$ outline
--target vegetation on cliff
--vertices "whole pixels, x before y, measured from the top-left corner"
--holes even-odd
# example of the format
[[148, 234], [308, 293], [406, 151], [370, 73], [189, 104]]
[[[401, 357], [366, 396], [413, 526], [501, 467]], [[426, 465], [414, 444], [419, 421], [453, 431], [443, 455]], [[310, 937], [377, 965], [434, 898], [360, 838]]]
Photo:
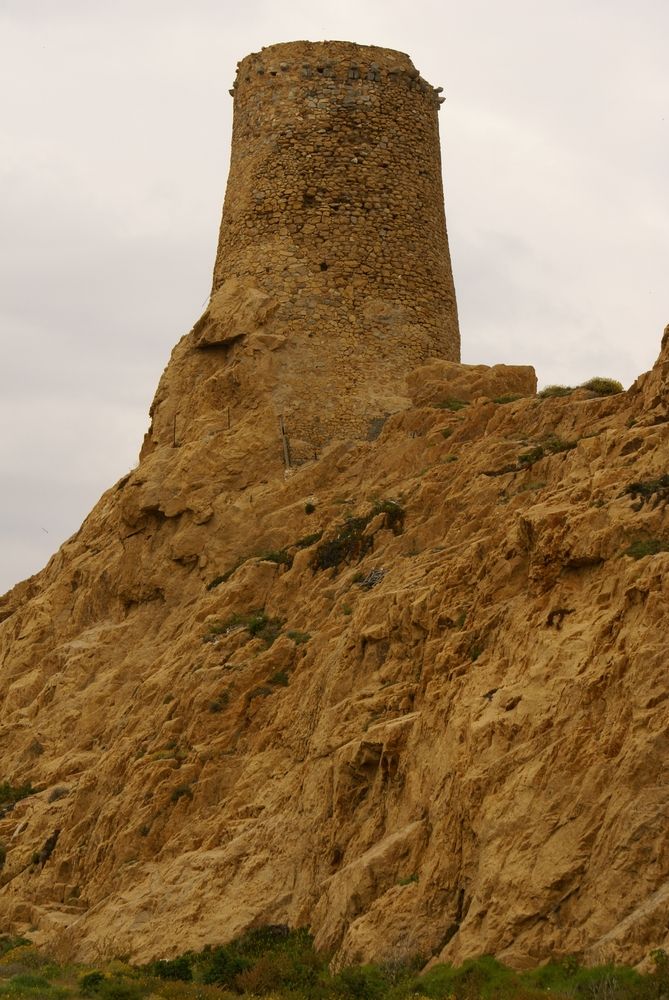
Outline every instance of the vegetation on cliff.
[[642, 975], [631, 967], [608, 965], [586, 968], [570, 957], [527, 971], [515, 971], [489, 956], [468, 960], [458, 967], [441, 963], [421, 972], [422, 960], [348, 966], [332, 973], [326, 955], [318, 953], [307, 930], [290, 930], [284, 925], [272, 925], [251, 931], [221, 947], [207, 947], [199, 953], [189, 952], [169, 960], [159, 960], [138, 968], [121, 959], [104, 959], [94, 967], [79, 965], [41, 952], [24, 939], [0, 938], [0, 996], [40, 1000], [68, 1000], [81, 997], [93, 1000], [224, 1000], [253, 997], [269, 1000], [406, 1000], [421, 997], [437, 1000], [566, 1000], [661, 1000], [669, 989], [669, 957], [659, 949], [652, 954], [652, 970]]

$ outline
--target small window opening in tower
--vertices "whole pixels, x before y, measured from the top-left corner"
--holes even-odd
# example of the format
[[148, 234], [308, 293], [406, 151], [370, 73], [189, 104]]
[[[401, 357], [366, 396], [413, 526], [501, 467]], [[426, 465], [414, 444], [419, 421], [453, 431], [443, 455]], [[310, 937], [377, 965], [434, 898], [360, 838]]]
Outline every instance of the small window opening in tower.
[[321, 262], [320, 265], [320, 270], [322, 271], [326, 271], [328, 270], [328, 266], [327, 262]]

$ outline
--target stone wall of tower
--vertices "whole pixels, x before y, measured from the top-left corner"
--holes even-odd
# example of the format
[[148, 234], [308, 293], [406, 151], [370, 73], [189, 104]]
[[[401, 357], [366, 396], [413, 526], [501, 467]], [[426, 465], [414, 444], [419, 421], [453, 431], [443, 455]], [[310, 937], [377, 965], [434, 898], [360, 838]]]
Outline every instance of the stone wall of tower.
[[444, 211], [437, 115], [440, 93], [422, 79], [407, 55], [392, 50], [343, 42], [295, 42], [271, 46], [240, 61], [235, 82], [232, 154], [213, 281], [214, 293], [231, 280], [248, 282], [273, 300], [272, 326], [287, 335], [289, 354], [299, 352], [299, 373], [288, 363], [277, 407], [285, 412], [288, 434], [319, 445], [332, 437], [363, 436], [389, 394], [397, 393], [406, 372], [431, 356], [459, 361], [459, 330]]

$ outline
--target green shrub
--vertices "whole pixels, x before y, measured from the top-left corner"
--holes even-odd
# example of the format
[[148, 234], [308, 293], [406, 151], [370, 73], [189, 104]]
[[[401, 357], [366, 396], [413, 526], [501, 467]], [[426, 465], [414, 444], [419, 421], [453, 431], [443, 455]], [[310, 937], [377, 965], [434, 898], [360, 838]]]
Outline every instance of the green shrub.
[[87, 997], [98, 993], [106, 978], [104, 974], [98, 970], [94, 970], [82, 976], [79, 980], [78, 984], [79, 990], [82, 995]]
[[443, 428], [441, 431], [442, 436], [446, 439], [450, 437], [453, 433], [453, 429], [451, 428]]
[[170, 800], [173, 804], [177, 802], [182, 798], [187, 798], [192, 800], [193, 796], [193, 792], [191, 786], [188, 784], [183, 784], [174, 788], [170, 796]]
[[248, 959], [234, 952], [231, 948], [224, 946], [210, 948], [208, 955], [206, 948], [198, 964], [201, 971], [199, 977], [204, 984], [210, 984], [225, 988], [231, 989], [235, 988], [237, 976], [250, 968], [252, 964]]
[[288, 686], [289, 680], [289, 674], [285, 671], [278, 671], [268, 679], [268, 684], [276, 686]]
[[27, 939], [20, 937], [16, 937], [2, 934], [4, 935], [0, 935], [0, 957], [17, 948], [24, 946], [30, 946], [31, 942]]
[[566, 441], [553, 434], [551, 434], [544, 439], [542, 443], [546, 451], [551, 454], [565, 452], [574, 449], [577, 445], [578, 441]]
[[246, 697], [248, 703], [260, 697], [265, 698], [273, 693], [273, 688], [266, 685], [260, 685], [247, 693]]
[[289, 569], [292, 565], [293, 557], [287, 552], [286, 548], [281, 550], [273, 550], [261, 554], [258, 558], [263, 561], [269, 561], [279, 565], [286, 565]]
[[354, 559], [359, 562], [373, 547], [373, 538], [364, 534], [366, 528], [377, 515], [385, 514], [384, 525], [397, 535], [402, 533], [405, 516], [405, 511], [397, 501], [389, 499], [375, 502], [369, 513], [363, 516], [347, 518], [332, 537], [320, 542], [311, 560], [310, 566], [315, 571], [338, 567], [344, 563], [349, 563]]
[[220, 713], [228, 705], [230, 698], [229, 691], [223, 691], [213, 700], [209, 702], [209, 711], [212, 713]]
[[512, 970], [501, 963], [491, 956], [484, 956], [480, 958], [466, 960], [460, 967], [454, 967], [448, 964], [438, 964], [414, 982], [418, 993], [428, 997], [439, 998], [453, 996], [460, 998], [505, 998], [505, 1000], [523, 996], [519, 989], [520, 977]]
[[0, 806], [12, 806], [21, 800], [35, 794], [37, 790], [29, 783], [17, 786], [13, 786], [9, 782], [5, 781], [0, 783]]
[[367, 517], [351, 517], [346, 520], [333, 537], [320, 542], [311, 560], [311, 566], [314, 571], [332, 568], [337, 568], [343, 563], [349, 562], [353, 559], [361, 560], [373, 547], [373, 539], [363, 534], [371, 518]]
[[568, 396], [574, 391], [573, 387], [556, 384], [552, 384], [545, 387], [537, 393], [538, 398], [542, 399]]
[[397, 884], [400, 886], [404, 886], [418, 882], [418, 874], [414, 873], [408, 876], [398, 879]]
[[373, 965], [346, 967], [332, 978], [330, 986], [334, 995], [348, 1000], [383, 1000], [387, 995], [387, 981], [378, 967]]
[[593, 998], [601, 997], [610, 1000], [631, 1000], [635, 997], [643, 998], [652, 996], [646, 990], [644, 979], [633, 968], [608, 965], [587, 968], [581, 967], [575, 959], [570, 957], [560, 962], [551, 962], [538, 968], [521, 973], [518, 977], [520, 981], [528, 986], [533, 986], [542, 991], [539, 995], [554, 995], [578, 998]]
[[594, 393], [599, 396], [606, 396], [619, 393], [624, 391], [621, 383], [615, 379], [600, 377], [595, 377], [581, 384], [580, 388], [586, 389]]
[[320, 540], [323, 534], [323, 531], [319, 531], [309, 534], [301, 538], [294, 543], [295, 547], [302, 549], [308, 548]]
[[107, 979], [101, 984], [95, 995], [106, 1000], [139, 1000], [143, 995], [142, 986], [138, 983], [116, 977]]
[[194, 957], [194, 978], [204, 983], [214, 984], [237, 992], [244, 990], [258, 995], [279, 988], [307, 991], [326, 968], [326, 960], [314, 952], [311, 935], [305, 929], [291, 930], [284, 925], [271, 925], [251, 930], [224, 946], [208, 947], [199, 955]]
[[654, 498], [658, 500], [669, 500], [669, 474], [663, 474], [657, 478], [632, 482], [625, 487], [622, 495], [630, 495], [634, 498], [638, 498], [641, 502], [640, 506], [642, 506], [648, 501]]
[[6, 861], [7, 851], [6, 846], [0, 841], [0, 871], [3, 868]]
[[310, 640], [311, 636], [309, 633], [294, 630], [290, 630], [285, 634], [297, 645], [301, 645], [306, 643]]
[[434, 404], [437, 408], [449, 410], [453, 412], [459, 411], [469, 405], [469, 401], [465, 401], [455, 398], [449, 397]]
[[651, 556], [662, 552], [669, 551], [669, 541], [657, 538], [651, 538], [647, 539], [639, 539], [635, 540], [624, 550], [623, 554], [638, 560], [647, 556]]
[[577, 442], [573, 441], [566, 441], [553, 434], [544, 438], [541, 443], [532, 448], [518, 457], [518, 463], [520, 467], [529, 467], [547, 455], [552, 454], [569, 451], [576, 447]]
[[278, 618], [272, 618], [266, 615], [263, 609], [257, 609], [247, 613], [234, 613], [224, 622], [211, 625], [203, 638], [203, 642], [211, 642], [221, 635], [225, 635], [240, 627], [244, 628], [251, 637], [263, 639], [268, 649], [278, 636], [283, 625], [283, 621]]
[[12, 991], [27, 990], [51, 990], [51, 983], [43, 976], [36, 975], [33, 973], [21, 973], [11, 977], [10, 984]]
[[258, 610], [245, 617], [244, 623], [248, 632], [252, 637], [262, 639], [269, 648], [280, 633], [283, 623], [282, 619], [276, 618], [272, 618], [266, 615], [263, 610]]
[[304, 506], [304, 510], [305, 514], [309, 515], [315, 512], [316, 508], [312, 502], [307, 502]]
[[215, 577], [207, 586], [206, 590], [211, 590], [223, 583], [228, 581], [240, 566], [244, 564], [247, 560], [246, 558], [239, 558], [232, 567], [222, 574]]
[[519, 455], [518, 460], [519, 465], [530, 466], [541, 459], [545, 456], [545, 452], [543, 446], [536, 446], [531, 449]]
[[492, 401], [496, 404], [502, 405], [514, 402], [524, 397], [520, 394], [516, 393], [510, 393], [494, 398]]
[[192, 953], [187, 953], [176, 958], [167, 960], [157, 960], [146, 966], [146, 971], [151, 975], [164, 980], [188, 982], [192, 981], [193, 977], [193, 973], [192, 968], [194, 957]]
[[392, 530], [394, 534], [398, 535], [402, 533], [405, 516], [405, 511], [397, 501], [393, 500], [384, 500], [382, 501], [375, 501], [371, 512], [368, 516], [369, 521], [382, 512], [385, 516], [384, 526], [388, 529]]

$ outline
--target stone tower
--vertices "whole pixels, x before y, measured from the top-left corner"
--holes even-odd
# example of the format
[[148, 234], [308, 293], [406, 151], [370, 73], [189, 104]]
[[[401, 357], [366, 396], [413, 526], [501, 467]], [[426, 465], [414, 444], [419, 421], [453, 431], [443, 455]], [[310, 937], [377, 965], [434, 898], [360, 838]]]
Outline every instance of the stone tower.
[[212, 299], [239, 289], [269, 333], [280, 337], [283, 355], [273, 400], [294, 448], [313, 449], [336, 437], [365, 437], [378, 418], [398, 407], [406, 373], [432, 356], [459, 362], [459, 330], [444, 211], [437, 113], [442, 97], [422, 78], [407, 55], [391, 50], [345, 42], [299, 42], [272, 45], [241, 60], [231, 94], [234, 98], [232, 154], [213, 280]]

